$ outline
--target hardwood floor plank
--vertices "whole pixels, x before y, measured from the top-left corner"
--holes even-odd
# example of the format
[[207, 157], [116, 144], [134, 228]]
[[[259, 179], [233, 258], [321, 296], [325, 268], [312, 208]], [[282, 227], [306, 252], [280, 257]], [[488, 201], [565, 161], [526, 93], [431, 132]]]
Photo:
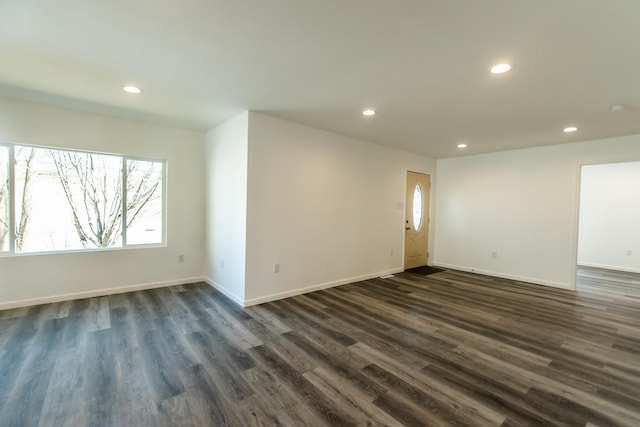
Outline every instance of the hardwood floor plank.
[[84, 364], [86, 368], [84, 375], [86, 379], [83, 385], [83, 394], [88, 400], [97, 399], [106, 399], [111, 397], [115, 392], [117, 387], [115, 365], [115, 356], [111, 342], [113, 333], [109, 330], [101, 330], [87, 334], [86, 353]]
[[386, 390], [368, 378], [357, 369], [351, 366], [348, 359], [346, 360], [340, 358], [335, 354], [330, 352], [316, 344], [307, 338], [292, 332], [284, 335], [292, 343], [316, 359], [319, 365], [329, 367], [337, 372], [361, 391], [373, 399], [384, 393]]
[[585, 425], [588, 418], [595, 421], [599, 425], [617, 425], [614, 421], [603, 416], [596, 411], [592, 411], [588, 408], [580, 404], [564, 398], [555, 394], [546, 393], [534, 388], [527, 393], [526, 399], [533, 406], [550, 414], [555, 418], [572, 425]]
[[[102, 297], [98, 298], [94, 298], [90, 299], [88, 318], [89, 324], [85, 330], [89, 331], [109, 329], [111, 327], [110, 320], [110, 313], [108, 297]], [[143, 297], [147, 293], [142, 293]]]
[[403, 347], [397, 346], [395, 342], [390, 342], [384, 337], [380, 337], [371, 333], [348, 322], [338, 318], [334, 317], [327, 320], [332, 326], [340, 329], [346, 332], [352, 337], [358, 341], [356, 344], [361, 343], [368, 345], [393, 358], [404, 365], [413, 369], [418, 370], [427, 365], [429, 361], [410, 351], [406, 351]]
[[[532, 388], [536, 388], [555, 396], [561, 396], [569, 401], [576, 403], [580, 402], [599, 412], [608, 414], [616, 425], [635, 425], [640, 424], [640, 414], [601, 399], [591, 393], [585, 392], [552, 378], [549, 378], [513, 365], [503, 364], [500, 366], [505, 370], [505, 374], [520, 377], [526, 382], [531, 384]], [[476, 355], [485, 358], [489, 357], [475, 353]]]
[[194, 311], [189, 309], [191, 308], [184, 304], [180, 296], [185, 291], [177, 292], [172, 291], [172, 288], [156, 290], [158, 296], [163, 305], [174, 321], [179, 327], [183, 334], [189, 334], [195, 332], [201, 331], [201, 327], [198, 322], [198, 318]]
[[371, 404], [373, 399], [354, 385], [340, 374], [327, 368], [320, 367], [304, 374], [304, 377], [339, 407], [348, 412], [355, 418], [358, 424], [370, 424], [375, 423], [388, 426], [400, 426], [401, 424], [387, 413], [381, 410], [377, 407]]
[[349, 413], [345, 412], [340, 408], [336, 408], [329, 399], [313, 386], [310, 382], [294, 369], [285, 361], [265, 346], [258, 346], [250, 350], [264, 365], [272, 370], [276, 376], [294, 392], [302, 396], [307, 406], [332, 425], [355, 425], [356, 421]]
[[254, 395], [241, 401], [235, 403], [235, 409], [239, 419], [240, 425], [251, 427], [263, 427], [280, 425], [278, 418], [278, 414], [272, 411], [270, 406], [266, 401], [261, 399]]
[[[237, 347], [220, 334], [218, 328], [213, 325], [207, 325], [205, 320], [200, 321], [203, 325], [202, 330], [194, 335], [200, 335], [204, 337], [205, 343], [209, 346], [214, 345], [218, 355], [226, 361], [234, 372], [237, 371], [243, 371], [251, 368], [256, 365], [253, 360], [246, 351]], [[187, 338], [188, 340], [191, 336], [191, 333]]]
[[430, 412], [425, 408], [415, 404], [398, 395], [391, 391], [389, 391], [376, 399], [373, 403], [378, 408], [387, 413], [403, 425], [408, 426], [450, 426], [451, 424], [445, 420]]
[[213, 321], [219, 326], [220, 326], [219, 331], [226, 339], [237, 347], [246, 350], [256, 346], [260, 346], [264, 343], [244, 326], [243, 322], [238, 320], [224, 311], [214, 308], [209, 311], [212, 318], [217, 320]]
[[203, 365], [195, 365], [188, 374], [189, 382], [186, 382], [188, 388], [191, 393], [189, 397], [189, 406], [192, 412], [203, 415], [207, 421], [207, 424], [224, 426], [241, 425], [238, 421], [236, 414], [231, 408], [230, 403], [225, 398], [226, 390], [218, 385], [211, 377]]
[[473, 332], [466, 331], [453, 327], [444, 327], [434, 332], [434, 335], [448, 342], [455, 343], [465, 342], [484, 353], [505, 361], [530, 369], [535, 369], [548, 366], [553, 360], [519, 348], [481, 335]]
[[158, 416], [165, 420], [167, 425], [184, 427], [193, 426], [194, 415], [191, 411], [189, 404], [189, 396], [188, 391], [161, 401], [158, 405]]
[[69, 313], [73, 305], [73, 301], [65, 301], [56, 303], [49, 304], [43, 305], [43, 318], [46, 320], [65, 318], [69, 315]]
[[[252, 319], [261, 324], [267, 329], [271, 331], [276, 334], [280, 334], [292, 331], [290, 327], [285, 324], [276, 316], [269, 310], [261, 306], [255, 306], [247, 308], [247, 312], [251, 315]], [[244, 321], [246, 322], [250, 320]]]
[[150, 330], [145, 332], [142, 340], [141, 351], [147, 381], [153, 392], [154, 400], [161, 401], [184, 392], [185, 389], [178, 375], [169, 362], [168, 357], [165, 353], [166, 349], [161, 337], [156, 330]]
[[128, 350], [116, 354], [117, 398], [117, 403], [118, 425], [127, 426], [144, 425], [148, 423], [152, 420], [160, 419], [157, 403], [153, 389], [149, 383], [145, 369], [145, 360], [139, 349], [135, 347]]
[[[17, 316], [15, 317], [11, 317], [7, 316], [6, 318], [0, 320], [0, 349], [5, 348], [9, 340], [13, 334], [18, 325], [21, 321], [21, 317]], [[5, 311], [10, 311], [9, 309]], [[0, 310], [0, 314], [2, 313]]]
[[20, 318], [25, 316], [33, 307], [27, 307], [22, 307], [13, 309], [5, 310], [0, 310], [0, 322], [4, 320]]
[[514, 421], [521, 425], [538, 425], [542, 426], [553, 425], [559, 425], [559, 420], [552, 419], [545, 413], [534, 408], [525, 400], [523, 395], [489, 379], [463, 372], [452, 367], [442, 367], [434, 364], [424, 368], [420, 371], [427, 377], [445, 384], [498, 413], [503, 414], [509, 420]]
[[297, 372], [304, 373], [314, 368], [318, 364], [315, 360], [301, 349], [291, 345], [289, 341], [281, 334], [270, 331], [261, 324], [249, 319], [245, 324], [252, 332], [262, 340], [269, 343], [269, 348], [282, 358], [288, 362]]
[[321, 418], [306, 405], [301, 404], [287, 410], [279, 415], [277, 420], [282, 426], [291, 427], [324, 427], [333, 426], [329, 422]]
[[50, 425], [78, 425], [73, 423], [79, 420], [73, 408], [77, 408], [83, 404], [84, 398], [82, 391], [85, 380], [84, 361], [84, 356], [86, 353], [86, 349], [82, 347], [78, 347], [71, 349], [62, 349], [55, 360], [55, 365], [52, 370], [49, 386], [42, 406], [39, 426]]
[[320, 334], [325, 336], [329, 339], [343, 346], [348, 346], [355, 343], [354, 339], [333, 328], [325, 322], [326, 318], [326, 314], [295, 305], [295, 304], [289, 301], [282, 301], [281, 303], [291, 312], [295, 312], [298, 324], [298, 328], [302, 327], [306, 329]]
[[278, 379], [267, 370], [260, 367], [255, 367], [241, 373], [243, 378], [249, 383], [256, 393], [256, 397], [268, 403], [268, 407], [272, 409], [274, 413], [278, 416], [292, 408], [299, 406], [302, 402], [296, 397], [295, 393], [291, 393]]
[[421, 383], [416, 387], [417, 383], [412, 384], [379, 367], [375, 364], [370, 364], [363, 371], [368, 375], [375, 379], [389, 388], [394, 394], [403, 398], [408, 402], [411, 402], [429, 414], [429, 419], [433, 421], [437, 420], [446, 421], [447, 425], [461, 426], [465, 426], [472, 422], [484, 425], [498, 425], [503, 421], [502, 417], [498, 423], [482, 423], [480, 419], [468, 420], [463, 420], [458, 411], [451, 411], [438, 399], [423, 390]]
[[59, 348], [64, 327], [63, 321], [56, 319], [44, 321], [38, 329], [36, 339], [31, 344], [24, 363], [8, 396], [0, 417], [8, 425], [37, 425], [40, 419], [42, 406], [43, 407]]
[[133, 316], [131, 315], [128, 307], [122, 307], [110, 308], [110, 318], [112, 334], [112, 342], [115, 352], [123, 352], [131, 349], [137, 346], [138, 341], [136, 336], [135, 327], [133, 323]]
[[12, 346], [5, 346], [0, 353], [0, 418], [4, 412], [13, 410], [10, 408], [6, 408], [11, 393], [22, 371], [28, 354], [26, 345], [17, 344]]
[[204, 283], [188, 285], [0, 311], [0, 426], [40, 426], [87, 425], [104, 426], [330, 426], [337, 425], [636, 426], [640, 425], [640, 275], [580, 268], [576, 292], [457, 271], [444, 271], [426, 277], [403, 272], [387, 279], [372, 279], [243, 309]]
[[243, 378], [236, 374], [238, 368], [233, 359], [229, 357], [229, 353], [224, 349], [223, 345], [212, 346], [208, 344], [212, 341], [207, 339], [206, 331], [193, 333], [189, 335], [188, 339], [203, 367], [208, 371], [211, 378], [221, 389], [225, 390], [225, 395], [233, 402], [242, 400], [255, 394], [255, 392]]
[[358, 355], [369, 362], [364, 366], [374, 363], [392, 373], [406, 374], [410, 375], [420, 369], [427, 366], [429, 362], [423, 362], [422, 365], [414, 366], [406, 364], [394, 357], [384, 353], [379, 349], [374, 348], [362, 342], [359, 342], [349, 347], [350, 351]]

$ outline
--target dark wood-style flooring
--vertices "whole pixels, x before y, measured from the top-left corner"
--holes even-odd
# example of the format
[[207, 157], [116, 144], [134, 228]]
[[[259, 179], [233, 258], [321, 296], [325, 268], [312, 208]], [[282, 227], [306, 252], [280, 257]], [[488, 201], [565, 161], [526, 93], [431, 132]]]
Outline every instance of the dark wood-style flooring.
[[401, 425], [514, 426], [519, 425], [640, 426], [640, 276], [581, 268], [578, 293], [453, 271], [424, 276], [402, 273], [393, 278], [370, 280], [245, 309], [239, 308], [204, 283], [30, 307], [0, 312], [0, 426], [286, 426]]

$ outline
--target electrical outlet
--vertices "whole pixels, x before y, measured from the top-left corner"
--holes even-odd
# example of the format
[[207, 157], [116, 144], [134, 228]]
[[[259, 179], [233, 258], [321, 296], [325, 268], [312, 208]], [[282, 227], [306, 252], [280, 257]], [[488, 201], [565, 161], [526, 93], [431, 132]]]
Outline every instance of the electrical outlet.
[[633, 255], [633, 251], [631, 250], [627, 250], [627, 256], [631, 256]]
[[393, 256], [394, 254], [394, 250], [392, 249], [390, 249], [390, 256]]
[[184, 254], [179, 254], [177, 257], [177, 262], [179, 263], [183, 263], [184, 261]]
[[495, 250], [493, 253], [492, 251], [492, 258], [495, 259], [497, 258], [498, 254]]
[[273, 273], [279, 273], [279, 263], [274, 263], [273, 266]]

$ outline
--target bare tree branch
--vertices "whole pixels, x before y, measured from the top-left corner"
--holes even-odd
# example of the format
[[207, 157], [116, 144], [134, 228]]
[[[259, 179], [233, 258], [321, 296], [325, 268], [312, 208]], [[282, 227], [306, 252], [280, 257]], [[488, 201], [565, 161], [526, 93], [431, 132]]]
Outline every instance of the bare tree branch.
[[[21, 192], [21, 200], [16, 200], [16, 251], [23, 251], [28, 238], [33, 207], [32, 208], [33, 185], [40, 181], [35, 179], [42, 173], [42, 179], [46, 180], [48, 175], [56, 177], [69, 208], [72, 222], [78, 237], [83, 247], [109, 247], [119, 244], [122, 240], [123, 226], [130, 227], [140, 218], [148, 219], [157, 216], [159, 212], [158, 203], [153, 203], [162, 197], [162, 169], [157, 162], [139, 160], [127, 160], [120, 157], [60, 150], [25, 147], [16, 148], [15, 162], [19, 160], [21, 172], [19, 183]], [[6, 248], [10, 234], [9, 219], [9, 186], [8, 167], [0, 165], [0, 248]], [[126, 201], [124, 200], [123, 177], [127, 173]], [[123, 206], [126, 210], [127, 220], [123, 225]], [[47, 169], [47, 165], [53, 165], [56, 170]], [[43, 163], [37, 160], [38, 155], [42, 155]], [[40, 172], [41, 164], [44, 168]]]
[[16, 228], [16, 251], [20, 252], [23, 251], [26, 238], [28, 234], [32, 208], [31, 199], [32, 180], [34, 175], [34, 167], [36, 162], [38, 150], [31, 148], [22, 148], [30, 150], [25, 166], [25, 173], [20, 210], [21, 214], [19, 223]]
[[6, 244], [6, 239], [8, 239], [9, 224], [8, 219], [9, 200], [8, 199], [9, 186], [7, 165], [4, 166], [0, 165], [0, 251]]
[[[137, 161], [127, 161], [125, 168], [128, 175], [127, 200], [123, 201], [122, 173], [108, 173], [109, 169], [113, 172], [113, 166], [106, 163], [106, 156], [51, 150], [51, 156], [55, 165], [61, 186], [73, 215], [73, 220], [78, 236], [85, 247], [108, 247], [118, 243], [122, 235], [122, 204], [126, 202], [127, 218], [127, 227], [131, 226], [148, 204], [159, 197], [159, 189], [161, 182], [161, 175], [154, 171], [153, 162]], [[139, 166], [145, 164], [146, 168]]]
[[58, 177], [66, 198], [72, 211], [74, 225], [78, 234], [78, 238], [86, 248], [87, 236], [84, 232], [82, 225], [79, 218], [77, 209], [72, 196], [71, 185], [69, 181], [68, 162], [64, 152], [53, 152], [52, 150], [51, 155], [58, 173]]
[[[143, 208], [147, 207], [150, 202], [159, 198], [160, 196], [158, 189], [161, 184], [161, 180], [159, 176], [154, 176], [153, 169], [153, 163], [149, 162], [144, 162], [147, 163], [147, 168], [143, 170], [137, 184], [134, 180], [127, 180], [127, 192], [128, 196], [127, 207], [127, 227], [131, 226], [142, 210]], [[129, 177], [138, 176], [139, 166], [140, 162], [130, 162], [127, 166], [127, 173]]]

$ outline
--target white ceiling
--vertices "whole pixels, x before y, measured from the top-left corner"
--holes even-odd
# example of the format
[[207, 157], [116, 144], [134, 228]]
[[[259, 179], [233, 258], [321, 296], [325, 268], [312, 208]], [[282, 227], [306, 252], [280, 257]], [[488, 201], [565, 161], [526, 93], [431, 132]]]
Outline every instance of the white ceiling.
[[[640, 0], [145, 0], [1, 0], [0, 5], [0, 94], [207, 131], [243, 110], [254, 110], [324, 129], [437, 158], [640, 133]], [[510, 61], [515, 69], [498, 77], [487, 72], [494, 63]], [[119, 88], [128, 83], [139, 85], [145, 92], [141, 95], [128, 95]], [[371, 119], [360, 116], [363, 107], [373, 107], [380, 113]], [[573, 123], [581, 129], [573, 135], [562, 134], [563, 127]], [[609, 111], [615, 103], [630, 107], [620, 114]], [[456, 148], [456, 144], [463, 141], [470, 145], [464, 153]]]

